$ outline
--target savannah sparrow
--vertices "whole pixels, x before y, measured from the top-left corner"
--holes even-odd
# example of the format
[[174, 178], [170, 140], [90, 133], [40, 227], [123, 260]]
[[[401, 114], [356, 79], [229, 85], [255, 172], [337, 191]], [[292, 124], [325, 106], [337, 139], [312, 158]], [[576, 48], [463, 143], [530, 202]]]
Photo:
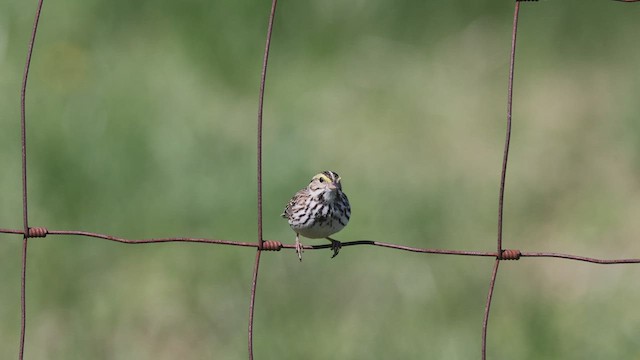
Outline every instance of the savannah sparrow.
[[351, 209], [347, 196], [342, 192], [341, 179], [338, 174], [332, 171], [323, 171], [313, 177], [309, 185], [296, 193], [286, 206], [282, 215], [296, 233], [296, 251], [301, 262], [303, 247], [299, 239], [300, 235], [309, 238], [325, 238], [330, 241], [333, 252], [332, 258], [338, 254], [342, 244], [338, 241], [330, 238], [329, 236], [343, 229], [349, 221]]

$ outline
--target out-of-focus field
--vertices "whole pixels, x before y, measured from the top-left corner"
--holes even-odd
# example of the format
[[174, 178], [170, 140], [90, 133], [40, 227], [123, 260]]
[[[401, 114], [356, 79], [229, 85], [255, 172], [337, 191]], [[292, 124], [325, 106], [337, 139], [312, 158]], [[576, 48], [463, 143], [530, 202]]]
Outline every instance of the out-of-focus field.
[[[498, 185], [505, 129], [507, 80], [513, 1], [280, 1], [273, 38], [264, 115], [264, 237], [292, 243], [295, 235], [279, 215], [288, 198], [320, 170], [337, 170], [354, 209], [350, 225], [335, 237], [341, 240], [372, 239], [411, 246], [489, 251], [495, 249]], [[134, 238], [185, 236], [251, 241], [256, 240], [255, 151], [258, 87], [269, 1], [87, 1], [45, 2], [27, 93], [30, 225], [59, 229], [78, 229]], [[507, 178], [504, 245], [526, 251], [553, 251], [605, 258], [640, 257], [640, 4], [573, 0], [522, 3], [515, 80], [512, 150]], [[52, 237], [29, 241], [26, 359], [246, 359], [248, 307], [254, 249], [197, 244], [126, 245], [79, 237]], [[372, 247], [348, 247], [332, 260], [329, 251], [307, 251], [301, 264], [291, 250], [263, 255], [256, 303], [255, 352], [258, 359], [478, 359], [480, 354], [481, 323], [493, 259], [414, 254]], [[602, 266], [550, 259], [524, 259], [501, 265], [489, 326], [488, 354], [490, 359], [630, 359], [640, 357], [639, 265]], [[0, 227], [21, 229], [19, 88], [36, 1], [7, 0], [0, 3]], [[0, 234], [0, 359], [17, 358], [21, 237]]]

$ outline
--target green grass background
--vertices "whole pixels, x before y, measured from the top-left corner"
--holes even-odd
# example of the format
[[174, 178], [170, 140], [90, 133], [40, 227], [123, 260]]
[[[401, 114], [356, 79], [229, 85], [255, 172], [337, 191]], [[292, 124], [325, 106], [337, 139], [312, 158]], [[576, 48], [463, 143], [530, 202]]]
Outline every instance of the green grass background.
[[[513, 1], [280, 1], [277, 14], [268, 75], [264, 121], [264, 237], [292, 243], [295, 236], [279, 215], [285, 202], [317, 172], [328, 168], [340, 173], [354, 212], [349, 226], [336, 237], [342, 240], [372, 239], [410, 246], [490, 251], [495, 248], [498, 186], [505, 128], [507, 80]], [[251, 241], [256, 239], [255, 150], [258, 87], [269, 1], [127, 1], [45, 1], [27, 94], [30, 225], [58, 229], [78, 229], [134, 238], [185, 236]], [[554, 251], [606, 258], [640, 257], [640, 41], [640, 5], [601, 0], [571, 0], [522, 3], [514, 96], [514, 125], [505, 203], [505, 247], [531, 251]], [[51, 237], [29, 241], [26, 359], [246, 359], [248, 308], [254, 249], [198, 244], [125, 245], [81, 237]], [[256, 359], [479, 359], [483, 310], [493, 261], [489, 259], [414, 254], [372, 247], [348, 247], [331, 261], [329, 251], [308, 251], [300, 264], [292, 251], [263, 254], [255, 317]], [[640, 359], [639, 265], [602, 266], [550, 259], [525, 259], [501, 264], [490, 321], [488, 348], [489, 359]], [[21, 228], [19, 88], [36, 1], [8, 0], [0, 3], [0, 228]], [[16, 358], [19, 338], [20, 236], [0, 235], [0, 359]]]

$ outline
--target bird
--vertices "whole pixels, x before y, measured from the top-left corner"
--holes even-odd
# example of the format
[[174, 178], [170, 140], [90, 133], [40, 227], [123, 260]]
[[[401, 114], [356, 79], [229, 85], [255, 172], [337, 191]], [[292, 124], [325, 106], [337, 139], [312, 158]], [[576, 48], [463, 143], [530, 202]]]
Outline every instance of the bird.
[[341, 178], [335, 171], [322, 171], [314, 176], [306, 187], [298, 191], [287, 204], [281, 216], [287, 219], [291, 228], [296, 234], [295, 247], [299, 260], [302, 261], [303, 244], [299, 241], [300, 236], [313, 239], [324, 238], [330, 241], [333, 252], [332, 258], [337, 256], [342, 246], [341, 242], [328, 237], [341, 230], [348, 224], [351, 214], [351, 207], [346, 194], [342, 191]]

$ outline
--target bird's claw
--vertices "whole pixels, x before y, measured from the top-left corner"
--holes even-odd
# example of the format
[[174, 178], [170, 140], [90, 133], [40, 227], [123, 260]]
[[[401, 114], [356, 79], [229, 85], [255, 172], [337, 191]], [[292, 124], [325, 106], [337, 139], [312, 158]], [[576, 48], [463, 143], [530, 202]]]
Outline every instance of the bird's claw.
[[331, 241], [331, 249], [333, 250], [333, 254], [331, 258], [335, 258], [338, 254], [342, 246], [341, 242], [330, 238], [326, 238], [330, 241]]
[[302, 254], [304, 251], [304, 249], [302, 244], [299, 240], [299, 239], [298, 235], [296, 238], [295, 245], [296, 252], [298, 256], [300, 263], [302, 260]]

